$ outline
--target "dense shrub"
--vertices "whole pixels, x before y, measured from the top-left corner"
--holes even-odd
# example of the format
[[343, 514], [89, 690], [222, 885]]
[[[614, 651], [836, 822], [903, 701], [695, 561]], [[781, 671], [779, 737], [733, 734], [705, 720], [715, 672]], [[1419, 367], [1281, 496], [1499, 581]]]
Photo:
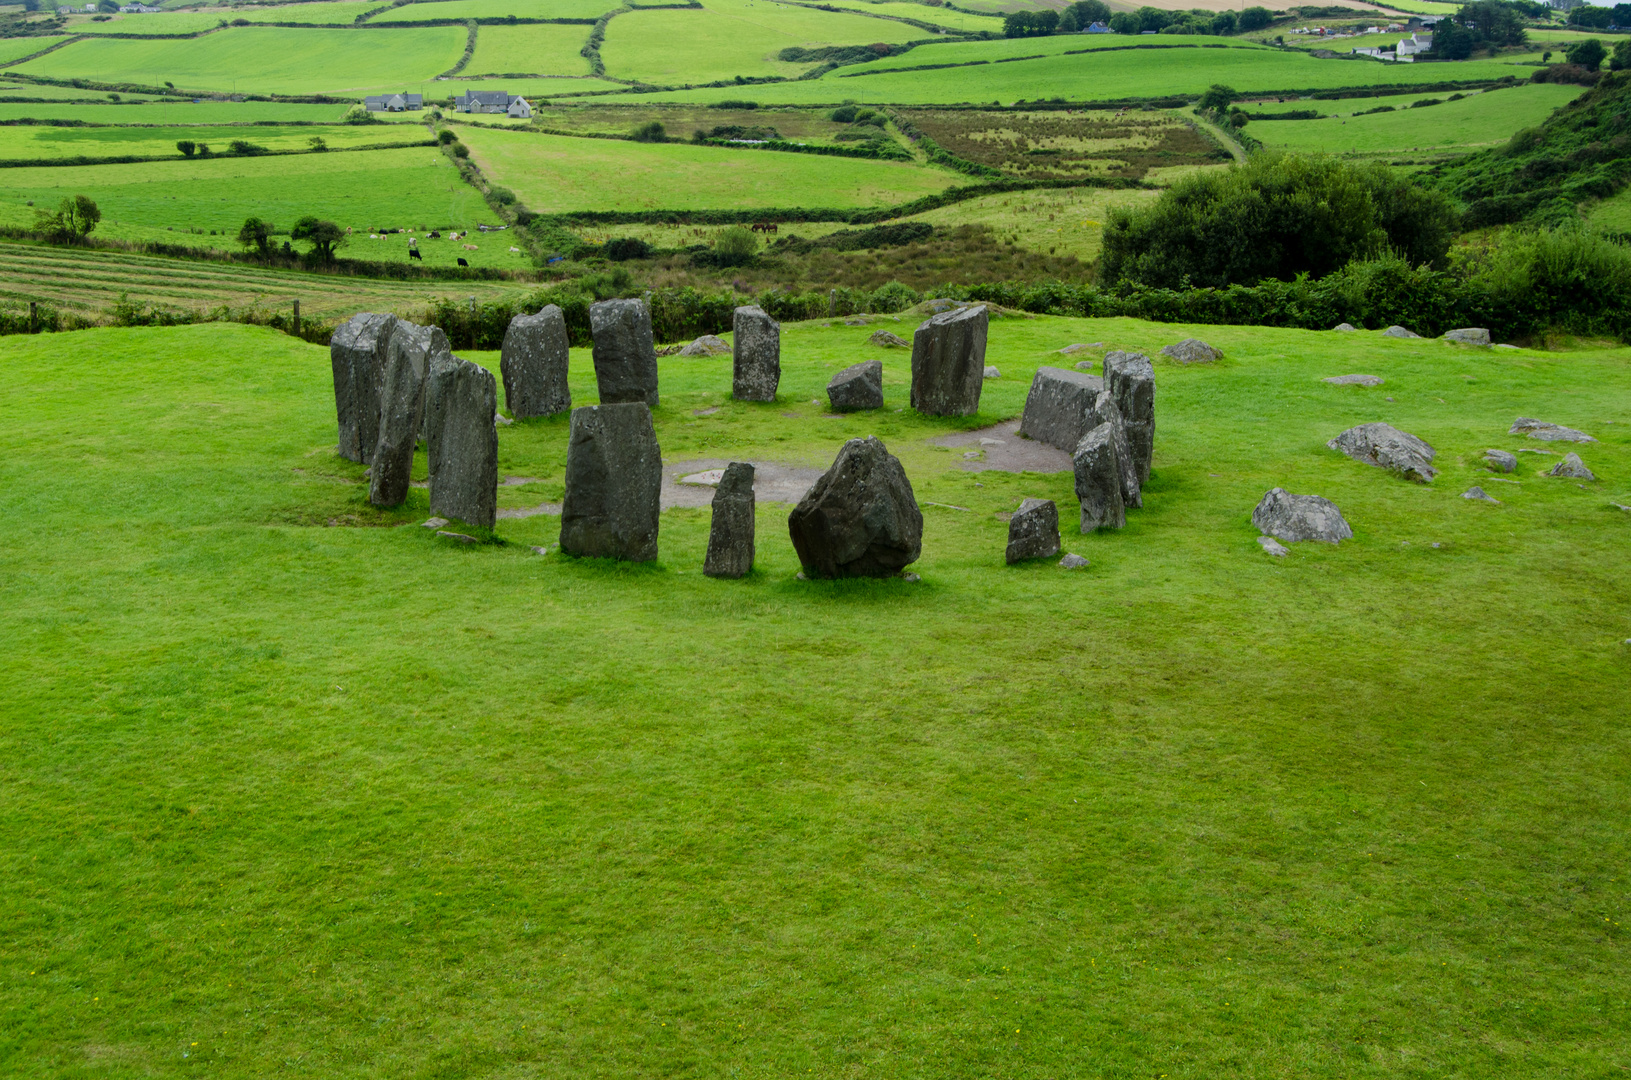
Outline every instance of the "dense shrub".
[[635, 142], [660, 143], [667, 141], [667, 135], [663, 124], [657, 121], [650, 121], [634, 128], [630, 136]]
[[630, 237], [610, 239], [601, 249], [601, 253], [608, 259], [615, 261], [622, 261], [647, 258], [653, 253], [653, 247], [643, 239]]

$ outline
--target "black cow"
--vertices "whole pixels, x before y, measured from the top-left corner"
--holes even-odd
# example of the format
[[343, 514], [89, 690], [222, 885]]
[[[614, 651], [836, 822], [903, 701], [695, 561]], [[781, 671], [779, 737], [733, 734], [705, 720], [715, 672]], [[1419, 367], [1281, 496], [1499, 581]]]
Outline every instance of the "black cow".
[[408, 248], [408, 254], [411, 259], [416, 259], [422, 261], [422, 256], [420, 252], [417, 248]]
[[457, 258], [457, 264], [462, 267], [468, 267], [469, 265], [465, 258], [459, 257], [461, 258]]

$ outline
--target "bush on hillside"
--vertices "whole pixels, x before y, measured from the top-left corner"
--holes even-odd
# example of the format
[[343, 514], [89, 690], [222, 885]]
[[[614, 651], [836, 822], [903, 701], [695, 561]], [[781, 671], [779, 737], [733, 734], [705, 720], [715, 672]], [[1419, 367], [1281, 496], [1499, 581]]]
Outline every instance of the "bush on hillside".
[[36, 228], [53, 239], [61, 241], [72, 241], [82, 239], [90, 234], [101, 220], [101, 212], [96, 203], [84, 194], [62, 198], [55, 212], [40, 209], [36, 211]]
[[750, 230], [739, 225], [728, 227], [721, 231], [712, 249], [712, 261], [716, 266], [729, 267], [745, 265], [751, 260], [757, 247], [757, 239]]
[[1272, 24], [1274, 16], [1270, 10], [1260, 6], [1245, 8], [1240, 14], [1238, 24], [1240, 31], [1251, 32], [1266, 28]]
[[601, 251], [605, 258], [614, 261], [649, 258], [653, 251], [652, 246], [643, 239], [628, 237], [612, 239], [602, 246]]
[[1301, 274], [1322, 277], [1357, 259], [1394, 249], [1413, 264], [1443, 264], [1456, 214], [1446, 198], [1401, 178], [1384, 167], [1348, 164], [1329, 157], [1257, 154], [1244, 165], [1222, 173], [1197, 174], [1179, 181], [1148, 208], [1111, 210], [1105, 229], [1101, 276], [1106, 283], [1125, 281], [1170, 288], [1186, 284], [1218, 288], [1273, 279], [1289, 280]]
[[1566, 56], [1569, 63], [1593, 72], [1597, 71], [1608, 54], [1601, 41], [1595, 37], [1572, 45], [1566, 51]]
[[661, 143], [667, 141], [666, 131], [663, 124], [657, 121], [650, 121], [634, 128], [630, 136], [633, 141], [647, 143]]

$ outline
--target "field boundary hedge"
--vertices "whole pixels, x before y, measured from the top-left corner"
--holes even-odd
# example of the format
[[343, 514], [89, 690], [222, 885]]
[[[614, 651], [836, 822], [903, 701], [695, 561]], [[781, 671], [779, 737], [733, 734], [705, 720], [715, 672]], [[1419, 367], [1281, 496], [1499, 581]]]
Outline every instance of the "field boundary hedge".
[[0, 69], [4, 69], [33, 60], [46, 55], [76, 41], [80, 40], [86, 35], [74, 35], [32, 54], [0, 64]]
[[268, 149], [254, 153], [211, 152], [207, 157], [187, 157], [176, 154], [159, 156], [141, 155], [122, 155], [101, 157], [79, 156], [68, 158], [40, 159], [0, 159], [0, 168], [73, 167], [90, 165], [125, 164], [182, 161], [211, 161], [230, 158], [236, 160], [312, 154], [326, 154], [433, 146], [438, 145], [435, 139], [422, 139], [408, 142], [369, 144], [320, 150], [308, 148]]

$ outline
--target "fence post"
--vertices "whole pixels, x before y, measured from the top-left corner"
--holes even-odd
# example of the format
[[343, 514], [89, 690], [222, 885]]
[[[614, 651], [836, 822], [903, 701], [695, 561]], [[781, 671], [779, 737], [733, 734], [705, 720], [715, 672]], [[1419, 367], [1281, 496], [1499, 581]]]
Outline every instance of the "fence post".
[[293, 335], [299, 337], [301, 329], [300, 301], [297, 299], [293, 299]]
[[29, 307], [29, 334], [38, 334], [38, 321], [37, 302], [31, 300]]
[[836, 312], [836, 289], [831, 289], [829, 295], [829, 318], [834, 317]]

